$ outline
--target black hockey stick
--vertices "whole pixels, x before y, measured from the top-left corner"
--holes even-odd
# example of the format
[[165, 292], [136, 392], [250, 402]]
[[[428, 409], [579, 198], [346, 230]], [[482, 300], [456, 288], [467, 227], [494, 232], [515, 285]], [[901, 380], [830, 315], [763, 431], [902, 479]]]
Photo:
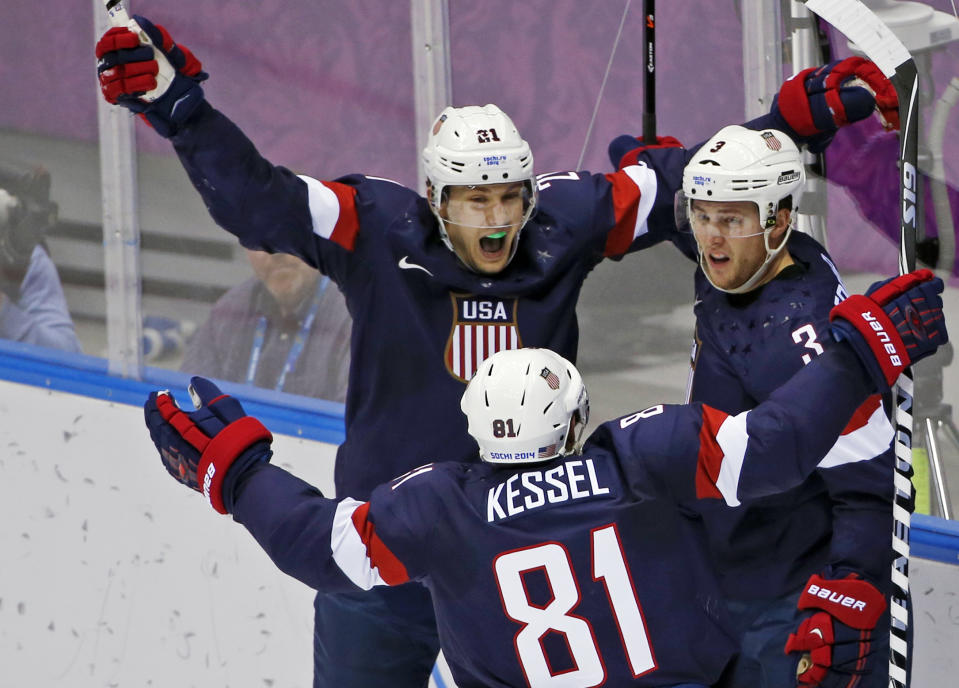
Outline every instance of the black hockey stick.
[[[917, 222], [918, 85], [917, 68], [908, 50], [886, 25], [859, 0], [805, 0], [807, 7], [848, 37], [892, 81], [899, 99], [900, 135], [899, 177], [900, 227], [899, 274], [914, 270]], [[913, 378], [911, 370], [905, 369], [895, 387], [896, 464], [892, 543], [894, 554], [890, 608], [891, 620], [889, 685], [894, 688], [908, 688], [909, 648], [907, 634], [910, 613], [908, 591], [909, 528], [914, 504], [914, 489], [912, 483], [912, 432]]]
[[655, 67], [656, 63], [655, 46], [655, 0], [644, 0], [644, 53], [645, 59], [644, 82], [644, 108], [642, 122], [643, 141], [648, 145], [656, 144], [656, 112]]

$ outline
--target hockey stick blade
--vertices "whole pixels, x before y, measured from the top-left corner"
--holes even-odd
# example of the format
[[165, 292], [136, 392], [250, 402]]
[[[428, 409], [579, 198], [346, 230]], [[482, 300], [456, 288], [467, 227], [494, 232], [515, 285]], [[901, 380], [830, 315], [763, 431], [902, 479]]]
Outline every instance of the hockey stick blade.
[[[918, 225], [916, 212], [918, 133], [918, 79], [915, 64], [909, 52], [897, 37], [871, 10], [858, 0], [804, 0], [807, 8], [822, 18], [846, 36], [889, 78], [896, 90], [899, 101], [900, 129], [899, 186], [900, 233], [899, 274], [915, 269], [915, 248]], [[914, 489], [912, 483], [912, 433], [913, 379], [911, 370], [905, 369], [895, 387], [896, 408], [895, 415], [896, 434], [892, 545], [894, 558], [891, 574], [893, 589], [890, 601], [890, 639], [889, 682], [890, 688], [908, 688], [909, 649], [907, 632], [910, 612], [908, 589], [909, 532], [914, 502]]]
[[138, 36], [141, 44], [151, 46], [158, 65], [158, 74], [156, 75], [157, 87], [139, 96], [143, 101], [151, 102], [163, 95], [172, 82], [175, 75], [171, 64], [152, 42], [149, 37], [139, 24], [128, 14], [122, 0], [104, 0], [104, 4], [112, 26], [117, 27], [125, 27]]

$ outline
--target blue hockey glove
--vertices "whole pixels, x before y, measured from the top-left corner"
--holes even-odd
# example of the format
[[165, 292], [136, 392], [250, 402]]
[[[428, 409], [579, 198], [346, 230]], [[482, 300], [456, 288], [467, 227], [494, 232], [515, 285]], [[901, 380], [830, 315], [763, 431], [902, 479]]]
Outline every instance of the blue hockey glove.
[[815, 575], [810, 577], [797, 605], [802, 610], [816, 610], [802, 621], [795, 632], [789, 635], [785, 647], [785, 653], [800, 653], [796, 676], [801, 687], [846, 688], [859, 684], [860, 678], [885, 670], [888, 664], [888, 653], [875, 653], [873, 639], [877, 633], [886, 632], [875, 628], [886, 609], [886, 599], [876, 587], [853, 574], [842, 579], [832, 580]]
[[932, 354], [948, 341], [940, 295], [945, 285], [928, 270], [919, 270], [898, 277], [873, 284], [865, 295], [852, 295], [830, 311], [831, 331], [836, 340], [845, 340], [851, 345], [869, 372], [879, 391], [884, 391], [894, 384], [904, 368]]
[[187, 48], [177, 45], [162, 26], [156, 26], [143, 17], [135, 14], [134, 18], [166, 60], [172, 65], [175, 75], [167, 90], [150, 103], [138, 97], [157, 87], [158, 63], [151, 46], [140, 43], [138, 35], [125, 27], [113, 27], [104, 34], [96, 45], [97, 69], [102, 94], [109, 103], [121, 105], [142, 116], [157, 132], [166, 137], [173, 136], [204, 99], [203, 91], [199, 84], [208, 77], [200, 63]]
[[677, 139], [670, 136], [658, 137], [655, 144], [647, 145], [641, 137], [636, 137], [627, 134], [623, 134], [614, 139], [608, 146], [608, 153], [610, 161], [617, 170], [638, 162], [640, 154], [651, 149], [674, 148], [682, 149], [684, 145]]
[[144, 405], [146, 426], [168, 472], [181, 483], [203, 494], [216, 511], [226, 514], [232, 504], [232, 485], [245, 468], [260, 461], [269, 461], [272, 454], [270, 447], [272, 435], [258, 419], [246, 415], [239, 401], [221, 392], [215, 384], [201, 377], [192, 377], [189, 389], [196, 411], [182, 411], [169, 391], [152, 392]]
[[899, 129], [898, 97], [892, 84], [873, 62], [860, 57], [850, 57], [821, 66], [803, 70], [783, 84], [773, 103], [772, 112], [779, 114], [800, 138], [805, 139], [811, 151], [819, 152], [825, 149], [838, 128], [865, 118], [877, 111], [885, 129]]

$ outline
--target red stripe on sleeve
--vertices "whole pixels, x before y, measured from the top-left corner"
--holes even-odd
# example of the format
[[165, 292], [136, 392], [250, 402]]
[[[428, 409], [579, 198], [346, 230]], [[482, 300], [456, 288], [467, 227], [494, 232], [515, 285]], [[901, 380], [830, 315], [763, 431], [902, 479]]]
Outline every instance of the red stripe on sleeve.
[[625, 172], [606, 174], [606, 179], [612, 184], [612, 195], [615, 224], [607, 236], [604, 252], [605, 257], [624, 255], [635, 237], [638, 206], [641, 193], [635, 182]]
[[382, 579], [391, 586], [401, 584], [409, 581], [409, 577], [404, 565], [400, 561], [376, 535], [373, 523], [368, 520], [369, 505], [367, 501], [355, 510], [352, 515], [353, 524], [367, 550], [371, 565], [377, 568]]
[[697, 463], [696, 480], [696, 498], [711, 498], [722, 499], [722, 495], [716, 486], [722, 464], [724, 453], [716, 440], [716, 435], [723, 422], [728, 418], [728, 414], [704, 405], [702, 409], [703, 417], [699, 435], [700, 446]]
[[867, 398], [867, 399], [855, 412], [847, 425], [841, 434], [844, 435], [851, 433], [863, 427], [867, 424], [869, 419], [880, 405], [881, 399], [879, 394], [875, 394]]
[[359, 220], [355, 202], [356, 190], [351, 186], [341, 183], [324, 181], [320, 182], [331, 190], [336, 196], [339, 207], [339, 215], [330, 237], [331, 240], [349, 251], [353, 251], [359, 230]]

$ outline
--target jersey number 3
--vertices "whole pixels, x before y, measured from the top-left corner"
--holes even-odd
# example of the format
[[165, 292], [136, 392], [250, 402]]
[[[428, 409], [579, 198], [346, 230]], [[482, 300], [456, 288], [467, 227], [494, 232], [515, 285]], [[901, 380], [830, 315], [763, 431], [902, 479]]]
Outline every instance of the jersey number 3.
[[[523, 626], [513, 639], [517, 656], [531, 688], [557, 688], [599, 686], [606, 679], [604, 664], [589, 621], [572, 613], [580, 603], [579, 587], [566, 547], [552, 542], [502, 554], [494, 561], [494, 569], [506, 615]], [[633, 677], [657, 668], [639, 602], [636, 597], [615, 524], [610, 524], [591, 531], [592, 581], [603, 581]], [[549, 633], [558, 633], [564, 638], [572, 659], [573, 669], [553, 674], [541, 640]], [[523, 576], [533, 570], [545, 575], [553, 597], [545, 606], [535, 605], [528, 599]]]
[[[804, 344], [804, 348], [811, 349], [817, 356], [822, 354], [824, 350], [822, 346], [817, 340], [817, 334], [812, 324], [806, 324], [792, 332], [793, 341], [798, 344]], [[803, 363], [807, 364], [812, 360], [812, 356], [808, 353], [803, 353], [802, 358]]]

